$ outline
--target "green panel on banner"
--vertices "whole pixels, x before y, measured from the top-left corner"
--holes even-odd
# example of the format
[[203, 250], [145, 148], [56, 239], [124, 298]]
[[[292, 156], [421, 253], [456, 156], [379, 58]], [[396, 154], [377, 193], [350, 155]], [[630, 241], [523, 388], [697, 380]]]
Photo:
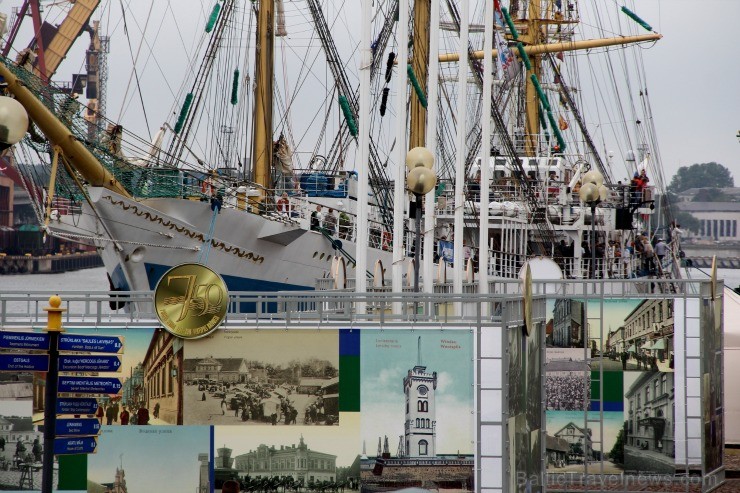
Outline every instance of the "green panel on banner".
[[360, 412], [360, 356], [340, 356], [339, 361], [339, 371], [340, 377], [339, 388], [339, 408], [340, 412]]
[[62, 455], [58, 456], [59, 470], [58, 475], [58, 491], [74, 491], [87, 490], [87, 470], [88, 456], [85, 454], [79, 454], [75, 455]]
[[[603, 374], [604, 389], [603, 394], [603, 402], [622, 402], [624, 398], [623, 372], [619, 371], [605, 371]], [[599, 400], [599, 380], [600, 376], [598, 371], [593, 371], [591, 377], [591, 400]]]

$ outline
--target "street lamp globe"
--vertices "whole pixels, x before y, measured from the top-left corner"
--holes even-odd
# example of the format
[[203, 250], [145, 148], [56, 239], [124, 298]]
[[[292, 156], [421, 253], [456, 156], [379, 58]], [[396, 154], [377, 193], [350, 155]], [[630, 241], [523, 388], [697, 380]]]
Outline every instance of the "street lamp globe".
[[599, 188], [593, 182], [583, 183], [578, 193], [582, 201], [586, 203], [590, 203], [594, 202], [600, 198]]
[[591, 183], [595, 184], [597, 188], [603, 185], [604, 181], [603, 175], [597, 170], [591, 170], [583, 175], [582, 180], [582, 184]]
[[0, 150], [3, 150], [19, 142], [24, 136], [28, 129], [29, 121], [25, 108], [16, 100], [10, 97], [0, 96]]
[[408, 151], [406, 155], [406, 166], [412, 170], [418, 167], [423, 167], [431, 170], [434, 164], [434, 156], [430, 150], [424, 147], [415, 147]]
[[424, 195], [430, 192], [436, 185], [437, 178], [434, 172], [428, 168], [423, 166], [419, 166], [412, 169], [407, 176], [407, 189], [415, 195]]

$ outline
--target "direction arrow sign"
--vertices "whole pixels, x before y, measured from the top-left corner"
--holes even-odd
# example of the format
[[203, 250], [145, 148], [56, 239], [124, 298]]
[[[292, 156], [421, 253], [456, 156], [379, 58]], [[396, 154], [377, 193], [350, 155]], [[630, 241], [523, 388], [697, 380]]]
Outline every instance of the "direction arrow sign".
[[98, 404], [95, 398], [58, 398], [56, 405], [56, 414], [71, 414], [73, 415], [78, 414], [82, 415], [93, 414], [97, 411]]
[[81, 437], [77, 438], [56, 438], [54, 441], [54, 455], [79, 454], [83, 454], [94, 453], [96, 449], [97, 443], [96, 437]]
[[7, 349], [28, 349], [49, 350], [49, 338], [48, 334], [44, 333], [18, 332], [0, 332], [0, 348]]
[[0, 354], [0, 371], [36, 371], [47, 372], [49, 365], [49, 354], [39, 355], [9, 354]]
[[82, 377], [59, 377], [58, 386], [58, 392], [67, 393], [85, 393], [108, 394], [118, 394], [123, 386], [119, 378], [104, 378]]
[[70, 436], [74, 435], [78, 436], [85, 435], [98, 435], [100, 432], [100, 421], [96, 418], [83, 418], [79, 419], [57, 419], [55, 428], [56, 436]]
[[93, 336], [69, 334], [60, 334], [58, 348], [61, 351], [79, 351], [109, 353], [123, 353], [123, 337], [119, 336]]
[[100, 371], [107, 372], [121, 372], [121, 358], [117, 356], [63, 355], [59, 357], [59, 371], [68, 372], [96, 372]]

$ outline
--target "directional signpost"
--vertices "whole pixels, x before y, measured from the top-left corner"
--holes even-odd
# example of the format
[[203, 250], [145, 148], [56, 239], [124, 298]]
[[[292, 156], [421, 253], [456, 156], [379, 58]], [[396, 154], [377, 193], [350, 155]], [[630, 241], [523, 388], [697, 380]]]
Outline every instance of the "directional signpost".
[[59, 359], [59, 371], [68, 372], [121, 372], [121, 360], [120, 356], [110, 356], [106, 355], [102, 356], [92, 355], [62, 355]]
[[97, 400], [93, 398], [58, 398], [56, 404], [56, 414], [83, 415], [92, 415], [96, 413], [98, 406]]
[[59, 339], [58, 347], [59, 351], [76, 351], [106, 353], [123, 353], [123, 338], [119, 336], [93, 336], [69, 334], [62, 334]]
[[55, 431], [57, 437], [64, 436], [97, 436], [100, 432], [100, 421], [96, 418], [58, 419], [56, 421]]
[[49, 363], [49, 355], [45, 354], [41, 355], [37, 354], [32, 355], [28, 354], [21, 354], [10, 353], [6, 354], [0, 354], [0, 371], [39, 371], [44, 372], [48, 371]]
[[[85, 376], [59, 376], [59, 372], [83, 373], [88, 372], [120, 372], [122, 365], [121, 355], [124, 350], [124, 338], [119, 336], [65, 334], [61, 324], [64, 309], [60, 308], [62, 299], [53, 295], [49, 300], [47, 326], [44, 333], [0, 331], [0, 371], [13, 372], [46, 372], [43, 443], [42, 493], [52, 493], [54, 455], [95, 453], [101, 423], [96, 417], [71, 419], [71, 415], [95, 415], [99, 405], [95, 397], [59, 397], [58, 393], [118, 395], [123, 387], [120, 378]], [[58, 354], [61, 352], [72, 352], [76, 354]]]
[[96, 377], [66, 377], [59, 377], [58, 392], [71, 393], [111, 394], [118, 394], [122, 387], [120, 378]]
[[84, 454], [94, 453], [97, 446], [97, 437], [67, 437], [55, 439], [51, 452], [55, 455]]
[[0, 349], [23, 349], [44, 350], [48, 350], [50, 346], [49, 340], [50, 340], [49, 334], [45, 334], [28, 332], [0, 332]]

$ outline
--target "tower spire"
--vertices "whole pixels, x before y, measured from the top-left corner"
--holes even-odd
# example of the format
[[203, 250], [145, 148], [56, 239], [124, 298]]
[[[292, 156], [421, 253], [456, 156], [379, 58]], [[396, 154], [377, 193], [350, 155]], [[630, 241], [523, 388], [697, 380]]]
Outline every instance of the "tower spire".
[[422, 365], [421, 354], [421, 338], [419, 335], [417, 342], [417, 366], [421, 366]]

